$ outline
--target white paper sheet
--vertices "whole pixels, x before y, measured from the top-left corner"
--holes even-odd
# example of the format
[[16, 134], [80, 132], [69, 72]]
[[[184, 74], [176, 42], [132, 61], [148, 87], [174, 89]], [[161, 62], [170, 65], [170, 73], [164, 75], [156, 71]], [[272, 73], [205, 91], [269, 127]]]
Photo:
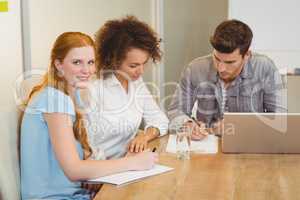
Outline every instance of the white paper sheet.
[[[217, 137], [213, 135], [208, 135], [207, 137], [202, 140], [198, 141], [191, 141], [190, 151], [196, 153], [210, 154], [214, 154], [218, 152], [218, 137]], [[174, 134], [170, 134], [169, 137], [168, 143], [166, 149], [167, 152], [172, 153], [176, 153], [176, 135]]]
[[113, 184], [118, 186], [131, 183], [144, 178], [155, 175], [167, 172], [172, 170], [174, 169], [163, 165], [156, 164], [153, 168], [149, 170], [135, 171], [129, 171], [115, 174], [98, 178], [88, 180], [88, 182], [107, 183]]

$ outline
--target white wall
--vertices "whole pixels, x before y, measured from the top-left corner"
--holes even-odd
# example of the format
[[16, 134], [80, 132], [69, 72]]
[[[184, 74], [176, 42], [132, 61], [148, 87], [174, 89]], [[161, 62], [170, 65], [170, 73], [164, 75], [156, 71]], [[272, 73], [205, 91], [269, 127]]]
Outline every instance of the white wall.
[[[135, 15], [141, 20], [151, 24], [151, 1], [137, 0], [109, 0], [111, 1], [103, 0], [91, 0], [85, 1], [63, 0], [49, 0], [45, 1], [37, 0], [27, 0], [28, 17], [30, 44], [29, 50], [31, 55], [30, 56], [32, 68], [40, 68], [45, 69], [48, 65], [52, 45], [57, 36], [63, 32], [68, 31], [79, 31], [84, 32], [93, 37], [95, 32], [104, 24], [106, 20], [122, 17], [126, 15]], [[152, 72], [148, 72], [145, 76], [150, 76]]]
[[273, 59], [279, 68], [290, 67], [288, 68], [300, 67], [300, 36], [300, 28], [299, 24], [300, 14], [299, 10], [300, 6], [300, 0], [294, 0], [276, 1], [272, 0], [253, 0], [249, 1], [233, 0], [229, 0], [229, 18], [234, 18], [239, 19], [247, 23], [252, 28], [254, 35], [252, 46], [251, 48], [256, 51], [266, 54]]
[[22, 71], [22, 54], [21, 35], [20, 12], [20, 0], [8, 0], [9, 8], [9, 12], [0, 12], [0, 53], [1, 79], [0, 87], [1, 87], [0, 110], [0, 133], [1, 137], [0, 142], [0, 190], [3, 200], [5, 199], [14, 200], [19, 199], [19, 172], [17, 156], [17, 138], [16, 129], [17, 123], [14, 97], [13, 93], [15, 81], [18, 75], [20, 75]]
[[22, 71], [22, 52], [21, 35], [20, 12], [20, 0], [10, 0], [9, 3], [9, 12], [0, 12], [0, 35], [1, 33], [0, 42], [0, 65], [2, 70], [2, 74], [0, 88], [1, 86], [0, 111], [8, 111], [14, 103], [13, 97], [13, 93], [14, 83], [18, 75], [20, 75]]
[[[178, 82], [182, 71], [187, 64], [197, 57], [206, 55], [212, 51], [209, 41], [209, 38], [218, 24], [222, 21], [226, 19], [228, 10], [227, 5], [227, 0], [184, 0], [186, 1], [178, 0], [164, 0], [164, 23], [165, 63], [165, 79], [166, 83], [174, 83]], [[166, 97], [172, 95], [175, 89], [174, 85], [166, 87]], [[166, 104], [168, 104], [167, 100]]]
[[[274, 0], [253, 0], [249, 1], [233, 0], [229, 0], [229, 18], [233, 18], [241, 20], [248, 24], [253, 31], [254, 37], [251, 49], [257, 52], [267, 55], [274, 60], [275, 63], [282, 73], [285, 73], [291, 69], [296, 68], [300, 68], [300, 28], [299, 24], [300, 14], [299, 10], [300, 6], [300, 1], [298, 0], [272, 1]], [[300, 112], [299, 99], [300, 94], [299, 90], [300, 78], [296, 76], [286, 76], [287, 84], [287, 94], [288, 112]]]

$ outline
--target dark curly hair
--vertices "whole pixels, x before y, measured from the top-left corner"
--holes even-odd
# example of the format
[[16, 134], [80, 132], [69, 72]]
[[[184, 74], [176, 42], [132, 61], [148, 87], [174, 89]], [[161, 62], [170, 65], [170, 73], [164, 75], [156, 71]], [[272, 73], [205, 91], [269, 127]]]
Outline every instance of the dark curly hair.
[[238, 20], [233, 19], [231, 20], [227, 20], [218, 25], [213, 35], [210, 39], [210, 42], [213, 47], [213, 48], [222, 53], [231, 53], [238, 48], [240, 51], [240, 55], [244, 56], [248, 50], [251, 44], [253, 36], [253, 34], [249, 26], [246, 24]]
[[139, 20], [133, 16], [125, 16], [127, 17], [117, 20], [109, 20], [96, 32], [95, 37], [96, 46], [98, 57], [98, 69], [105, 70], [117, 70], [120, 65], [125, 58], [128, 51], [132, 48], [137, 48], [148, 52], [153, 62], [160, 61], [162, 54], [159, 47], [161, 40], [149, 25]]

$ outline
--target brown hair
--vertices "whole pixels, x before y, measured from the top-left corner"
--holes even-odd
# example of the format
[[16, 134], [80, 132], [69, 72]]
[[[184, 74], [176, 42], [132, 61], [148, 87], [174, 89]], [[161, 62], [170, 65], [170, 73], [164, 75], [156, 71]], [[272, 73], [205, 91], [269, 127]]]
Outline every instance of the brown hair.
[[214, 49], [222, 53], [231, 53], [238, 48], [240, 51], [240, 55], [244, 56], [248, 50], [251, 44], [253, 36], [253, 34], [249, 26], [246, 24], [238, 20], [232, 19], [234, 20], [227, 20], [218, 25], [213, 35], [210, 39], [210, 42]]
[[136, 17], [132, 16], [128, 16], [119, 20], [112, 20], [108, 21], [99, 29], [95, 35], [96, 46], [99, 59], [99, 69], [117, 70], [120, 65], [125, 58], [128, 51], [132, 48], [137, 48], [148, 52], [153, 62], [159, 61], [161, 58], [161, 52], [159, 48], [159, 44], [161, 40], [158, 37], [156, 33], [152, 30], [150, 26], [143, 22], [139, 21]]
[[[50, 86], [59, 90], [63, 92], [67, 95], [69, 95], [67, 89], [67, 84], [66, 80], [58, 75], [58, 71], [54, 64], [55, 60], [63, 61], [69, 51], [74, 48], [82, 47], [86, 46], [90, 46], [94, 48], [94, 52], [96, 52], [94, 41], [87, 35], [80, 32], [65, 32], [58, 37], [55, 42], [52, 49], [51, 54], [51, 58], [50, 65], [47, 72], [43, 77], [42, 81], [38, 85], [34, 86], [30, 93], [28, 99], [24, 103], [25, 106], [27, 106], [32, 97], [46, 87]], [[91, 156], [92, 150], [88, 143], [87, 136], [87, 132], [82, 122], [83, 118], [79, 111], [75, 108], [76, 114], [76, 119], [74, 123], [73, 129], [75, 137], [82, 145], [84, 151], [88, 152], [88, 156]]]

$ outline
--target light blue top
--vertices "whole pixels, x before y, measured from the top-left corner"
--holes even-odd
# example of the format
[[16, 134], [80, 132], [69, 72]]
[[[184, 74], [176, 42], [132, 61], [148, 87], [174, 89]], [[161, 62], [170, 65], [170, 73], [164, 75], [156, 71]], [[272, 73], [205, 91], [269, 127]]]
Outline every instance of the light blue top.
[[[84, 189], [81, 188], [81, 182], [72, 182], [66, 177], [56, 158], [51, 145], [47, 124], [43, 116], [43, 113], [63, 113], [71, 115], [74, 124], [75, 118], [75, 114], [74, 105], [70, 97], [66, 95], [62, 92], [52, 87], [47, 87], [33, 98], [25, 110], [21, 127], [21, 190], [22, 200], [36, 199], [61, 200], [75, 200], [73, 199], [85, 200], [90, 199], [89, 193]], [[83, 150], [79, 142], [77, 142], [77, 150], [81, 159], [83, 158]]]

